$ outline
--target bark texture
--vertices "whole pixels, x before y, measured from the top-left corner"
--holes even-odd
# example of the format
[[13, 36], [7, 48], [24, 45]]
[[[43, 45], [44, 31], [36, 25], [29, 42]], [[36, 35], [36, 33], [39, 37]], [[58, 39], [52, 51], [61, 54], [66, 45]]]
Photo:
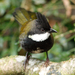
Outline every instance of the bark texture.
[[25, 72], [24, 69], [23, 63], [25, 59], [25, 56], [10, 56], [8, 57], [7, 57], [0, 59], [0, 75], [75, 75], [75, 55], [74, 57], [69, 59], [70, 60], [59, 62], [61, 63], [51, 62], [50, 62], [49, 66], [46, 67], [44, 63], [46, 62], [35, 59], [31, 59], [29, 60], [29, 64], [27, 66]]

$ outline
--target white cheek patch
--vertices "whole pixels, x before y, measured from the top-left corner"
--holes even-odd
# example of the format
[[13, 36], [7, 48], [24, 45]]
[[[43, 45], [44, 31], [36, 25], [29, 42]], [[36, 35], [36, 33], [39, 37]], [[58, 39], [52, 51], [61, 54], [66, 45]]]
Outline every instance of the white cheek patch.
[[32, 39], [33, 40], [38, 42], [43, 41], [47, 39], [48, 39], [48, 38], [50, 35], [50, 33], [46, 32], [47, 33], [39, 34], [29, 35], [28, 37]]

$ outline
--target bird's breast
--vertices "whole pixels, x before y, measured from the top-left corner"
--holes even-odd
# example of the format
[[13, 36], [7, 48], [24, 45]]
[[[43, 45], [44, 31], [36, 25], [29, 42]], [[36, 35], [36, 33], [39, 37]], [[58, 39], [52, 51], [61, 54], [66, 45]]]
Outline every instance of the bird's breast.
[[[30, 38], [27, 37], [22, 40], [20, 40], [20, 43], [23, 49], [29, 52], [34, 53], [39, 53], [48, 51], [53, 45], [54, 41], [54, 40], [50, 35], [46, 40], [42, 41], [35, 41]], [[52, 34], [51, 33], [51, 35], [52, 35]]]

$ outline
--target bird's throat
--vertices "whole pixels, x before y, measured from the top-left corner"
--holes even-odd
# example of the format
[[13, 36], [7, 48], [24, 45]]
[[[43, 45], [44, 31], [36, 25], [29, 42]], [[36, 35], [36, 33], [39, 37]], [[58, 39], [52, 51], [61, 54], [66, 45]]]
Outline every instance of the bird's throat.
[[47, 33], [37, 34], [30, 35], [27, 37], [33, 40], [33, 41], [40, 42], [44, 41], [49, 38], [50, 34], [51, 33], [45, 32]]

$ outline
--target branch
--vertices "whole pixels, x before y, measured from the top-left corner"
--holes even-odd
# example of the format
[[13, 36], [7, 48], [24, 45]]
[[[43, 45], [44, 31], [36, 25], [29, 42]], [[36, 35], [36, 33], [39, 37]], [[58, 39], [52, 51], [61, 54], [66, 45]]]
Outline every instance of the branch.
[[49, 66], [47, 67], [43, 64], [46, 62], [35, 59], [31, 59], [29, 60], [29, 64], [27, 65], [25, 73], [24, 71], [23, 60], [24, 62], [25, 58], [24, 56], [10, 56], [8, 57], [7, 57], [0, 59], [0, 75], [26, 75], [24, 74], [29, 75], [74, 75], [75, 73], [75, 55], [74, 58], [71, 58], [67, 61], [63, 61], [59, 63], [54, 62], [50, 62]]
[[72, 8], [69, 0], [62, 0], [64, 5], [66, 9], [66, 14], [69, 18], [70, 14], [71, 16]]
[[55, 35], [55, 39], [57, 39], [64, 36], [68, 34], [75, 33], [75, 29], [71, 30], [70, 30], [66, 32], [56, 36]]
[[30, 10], [32, 4], [31, 0], [23, 0], [21, 6], [22, 7], [26, 9], [26, 10]]

